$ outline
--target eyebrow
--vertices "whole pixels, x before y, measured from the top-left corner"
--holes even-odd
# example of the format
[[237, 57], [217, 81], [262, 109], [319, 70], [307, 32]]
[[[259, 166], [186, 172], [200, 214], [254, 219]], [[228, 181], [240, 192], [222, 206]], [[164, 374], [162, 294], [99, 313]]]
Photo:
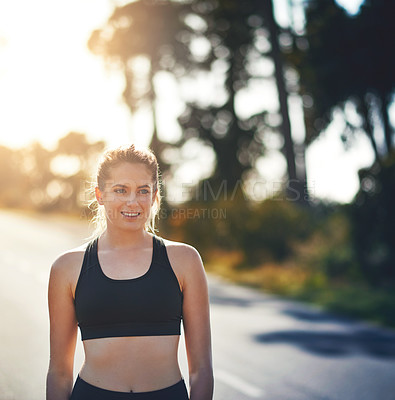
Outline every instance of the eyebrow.
[[[129, 185], [119, 184], [114, 184], [112, 187], [112, 188], [117, 187], [127, 188], [128, 186]], [[151, 188], [151, 186], [147, 184], [145, 184], [143, 185], [137, 186], [137, 189], [144, 188]]]

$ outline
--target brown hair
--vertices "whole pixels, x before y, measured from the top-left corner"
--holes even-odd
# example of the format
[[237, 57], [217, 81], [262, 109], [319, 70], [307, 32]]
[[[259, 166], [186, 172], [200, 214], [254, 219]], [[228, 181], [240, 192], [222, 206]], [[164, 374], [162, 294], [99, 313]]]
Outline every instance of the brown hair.
[[[144, 164], [151, 174], [154, 193], [156, 190], [155, 200], [154, 204], [151, 208], [151, 213], [146, 223], [145, 230], [155, 233], [155, 219], [160, 207], [160, 190], [159, 167], [156, 157], [150, 149], [137, 149], [133, 143], [131, 146], [122, 146], [112, 149], [106, 151], [99, 162], [94, 186], [98, 186], [100, 190], [104, 191], [105, 182], [110, 176], [110, 172], [111, 168], [115, 167], [122, 163]], [[93, 221], [95, 225], [95, 229], [92, 236], [96, 237], [103, 233], [106, 228], [106, 220], [103, 207], [100, 207], [96, 200], [92, 200], [91, 206], [95, 214]]]

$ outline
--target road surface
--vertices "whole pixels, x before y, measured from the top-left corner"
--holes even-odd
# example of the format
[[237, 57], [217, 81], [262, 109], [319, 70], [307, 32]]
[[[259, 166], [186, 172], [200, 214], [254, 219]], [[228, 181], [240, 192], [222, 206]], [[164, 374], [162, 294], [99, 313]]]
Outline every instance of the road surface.
[[[213, 342], [213, 353], [215, 377], [215, 400], [395, 400], [395, 335], [393, 331], [377, 328], [324, 313], [315, 308], [295, 302], [285, 300], [222, 282], [217, 278], [209, 277]], [[77, 220], [73, 222], [63, 218], [32, 216], [0, 211], [0, 389], [0, 400], [44, 400], [46, 371], [48, 366], [49, 345], [47, 305], [47, 284], [50, 265], [58, 254], [81, 243], [89, 234], [89, 228], [85, 222]], [[83, 360], [82, 344], [78, 340], [75, 368], [76, 374]], [[180, 346], [180, 364], [186, 378], [185, 348]]]

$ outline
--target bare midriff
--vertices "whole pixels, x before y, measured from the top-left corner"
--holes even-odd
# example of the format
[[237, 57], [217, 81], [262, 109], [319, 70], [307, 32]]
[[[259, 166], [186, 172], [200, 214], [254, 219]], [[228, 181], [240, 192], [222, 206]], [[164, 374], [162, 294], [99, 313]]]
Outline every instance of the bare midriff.
[[80, 378], [93, 385], [108, 390], [124, 392], [144, 392], [162, 389], [170, 386], [181, 380], [181, 374], [178, 363], [178, 345], [180, 336], [176, 335], [156, 336], [122, 337], [92, 339], [84, 341], [85, 361], [79, 373]]

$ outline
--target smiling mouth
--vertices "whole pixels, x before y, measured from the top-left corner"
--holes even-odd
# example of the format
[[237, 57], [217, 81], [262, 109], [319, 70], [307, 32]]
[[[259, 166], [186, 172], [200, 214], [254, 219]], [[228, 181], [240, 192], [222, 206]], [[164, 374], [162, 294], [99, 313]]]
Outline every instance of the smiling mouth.
[[121, 212], [121, 213], [123, 216], [131, 218], [132, 217], [137, 217], [142, 214], [139, 212]]

